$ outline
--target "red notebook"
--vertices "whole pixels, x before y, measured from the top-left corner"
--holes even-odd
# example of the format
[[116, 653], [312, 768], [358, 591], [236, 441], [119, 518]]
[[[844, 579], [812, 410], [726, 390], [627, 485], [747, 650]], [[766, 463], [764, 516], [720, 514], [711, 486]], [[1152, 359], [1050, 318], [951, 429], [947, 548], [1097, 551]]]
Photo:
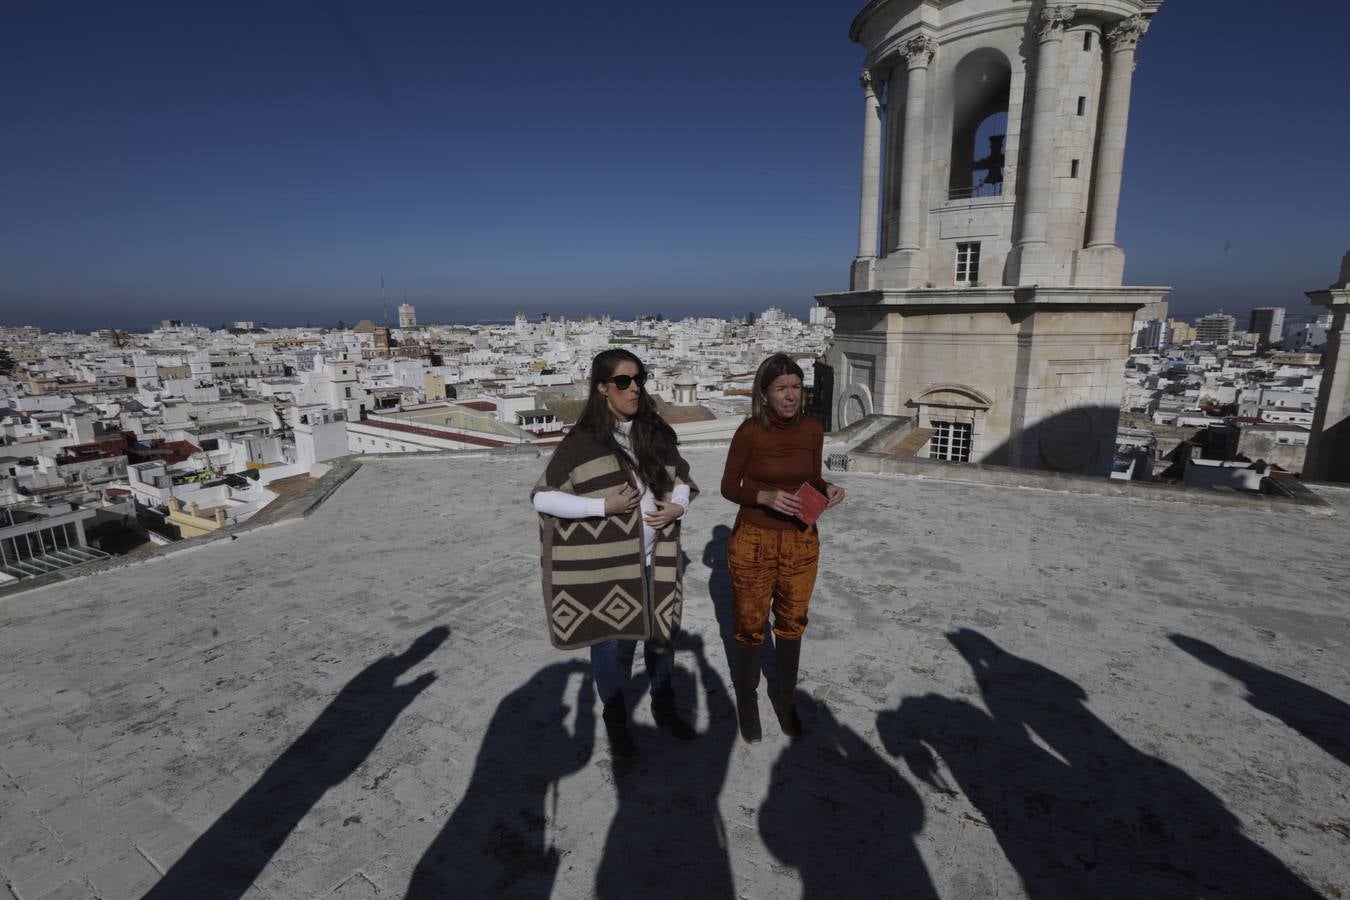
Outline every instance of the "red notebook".
[[803, 483], [795, 493], [801, 504], [801, 508], [796, 517], [808, 525], [813, 524], [827, 507], [828, 498], [808, 483]]

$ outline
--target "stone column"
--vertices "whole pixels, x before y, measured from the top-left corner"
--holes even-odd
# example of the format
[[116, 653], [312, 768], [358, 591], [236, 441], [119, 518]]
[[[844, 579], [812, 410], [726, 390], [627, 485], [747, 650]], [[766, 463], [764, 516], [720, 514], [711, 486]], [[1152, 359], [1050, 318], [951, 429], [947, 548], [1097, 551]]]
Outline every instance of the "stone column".
[[1111, 246], [1115, 244], [1116, 225], [1123, 168], [1135, 50], [1149, 23], [1139, 15], [1122, 20], [1106, 32], [1106, 38], [1110, 51], [1099, 138], [1093, 176], [1093, 203], [1087, 242], [1088, 247]]
[[1306, 295], [1316, 304], [1326, 306], [1333, 317], [1323, 352], [1323, 373], [1302, 474], [1305, 480], [1350, 483], [1350, 331], [1350, 253], [1345, 253], [1337, 283], [1327, 290], [1310, 292]]
[[927, 73], [938, 47], [936, 40], [926, 36], [918, 36], [907, 41], [899, 49], [908, 69], [905, 107], [900, 194], [898, 251], [912, 251], [921, 249], [921, 227], [924, 205], [923, 179], [925, 160], [926, 117], [925, 104], [927, 85]]
[[1033, 283], [1039, 279], [1043, 253], [1047, 239], [1055, 124], [1060, 86], [1057, 79], [1060, 47], [1065, 26], [1076, 13], [1073, 5], [1053, 5], [1042, 8], [1037, 57], [1035, 90], [1021, 228], [1019, 243], [1019, 277], [1022, 284]]
[[858, 255], [854, 262], [851, 280], [851, 290], [870, 290], [877, 253], [881, 155], [881, 108], [874, 88], [871, 72], [864, 70], [860, 79], [865, 98]]

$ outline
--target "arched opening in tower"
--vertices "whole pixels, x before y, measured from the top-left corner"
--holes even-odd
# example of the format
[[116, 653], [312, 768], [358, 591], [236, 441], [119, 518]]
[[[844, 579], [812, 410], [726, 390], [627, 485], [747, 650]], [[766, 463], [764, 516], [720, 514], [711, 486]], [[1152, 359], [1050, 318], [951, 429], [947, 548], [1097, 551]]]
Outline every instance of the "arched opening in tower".
[[993, 49], [980, 49], [966, 56], [956, 67], [954, 90], [954, 115], [950, 161], [949, 200], [1002, 195], [1006, 164], [1006, 144], [1011, 78], [1011, 65], [1003, 54]]

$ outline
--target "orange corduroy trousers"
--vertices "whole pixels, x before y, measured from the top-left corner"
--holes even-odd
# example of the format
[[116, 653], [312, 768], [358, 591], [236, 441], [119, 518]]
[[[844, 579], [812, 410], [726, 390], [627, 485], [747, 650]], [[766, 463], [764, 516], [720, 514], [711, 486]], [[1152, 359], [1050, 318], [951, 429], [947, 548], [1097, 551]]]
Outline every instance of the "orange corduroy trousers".
[[769, 529], [743, 522], [734, 528], [728, 544], [728, 567], [734, 592], [735, 640], [741, 644], [759, 645], [764, 639], [763, 629], [771, 610], [774, 618], [773, 631], [778, 637], [790, 640], [800, 639], [808, 621], [808, 607], [816, 578], [819, 555], [819, 539], [815, 530]]

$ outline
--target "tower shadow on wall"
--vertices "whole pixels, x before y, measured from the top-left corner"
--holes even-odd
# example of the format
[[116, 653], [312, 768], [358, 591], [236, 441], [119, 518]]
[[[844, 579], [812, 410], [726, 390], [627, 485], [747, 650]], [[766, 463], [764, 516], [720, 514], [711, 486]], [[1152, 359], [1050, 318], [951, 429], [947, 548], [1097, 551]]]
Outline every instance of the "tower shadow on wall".
[[365, 760], [405, 708], [436, 678], [428, 672], [402, 685], [396, 680], [431, 654], [447, 639], [450, 630], [442, 625], [419, 636], [404, 653], [378, 659], [349, 681], [311, 724], [216, 822], [201, 835], [145, 896], [148, 900], [175, 900], [186, 897], [217, 900], [240, 897], [249, 889], [287, 837], [326, 791], [346, 780]]
[[677, 652], [694, 654], [698, 685], [678, 665], [674, 675], [678, 706], [688, 708], [697, 705], [693, 698], [706, 698], [709, 725], [694, 741], [679, 741], [664, 732], [634, 724], [630, 726], [642, 756], [613, 769], [613, 781], [619, 805], [609, 828], [595, 882], [595, 895], [600, 898], [653, 897], [735, 898], [731, 869], [728, 836], [718, 805], [738, 733], [735, 713], [725, 682], [708, 659], [703, 639], [685, 632], [676, 641]]
[[[935, 790], [964, 794], [988, 824], [1030, 896], [1116, 898], [1211, 896], [1310, 898], [1319, 896], [1271, 854], [1243, 835], [1240, 822], [1219, 799], [1183, 771], [1132, 747], [1086, 707], [1087, 695], [1077, 684], [1045, 667], [1013, 655], [976, 631], [962, 629], [947, 636], [972, 668], [987, 711], [965, 701], [933, 694], [905, 699], [897, 709], [880, 714], [877, 727], [888, 751], [903, 758], [913, 773]], [[933, 753], [942, 760], [956, 785], [946, 784]]]
[[826, 707], [799, 690], [796, 703], [807, 726], [806, 736], [788, 744], [772, 767], [769, 792], [760, 809], [758, 823], [761, 839], [779, 862], [798, 870], [805, 898], [861, 897], [878, 896], [936, 900], [937, 894], [914, 841], [924, 824], [923, 799], [903, 776], [854, 731], [836, 720]]
[[1289, 677], [1230, 655], [1203, 641], [1178, 634], [1171, 634], [1168, 638], [1180, 648], [1204, 663], [1243, 683], [1247, 691], [1246, 699], [1253, 707], [1279, 719], [1345, 765], [1350, 766], [1350, 705], [1332, 696]]
[[[487, 727], [468, 786], [462, 799], [415, 867], [405, 896], [412, 898], [481, 897], [506, 895], [549, 897], [555, 879], [561, 854], [548, 842], [549, 794], [557, 804], [557, 784], [563, 777], [583, 769], [592, 756], [595, 738], [594, 695], [589, 666], [579, 660], [550, 664], [501, 701]], [[569, 733], [564, 724], [567, 713], [568, 688], [575, 675], [579, 686], [574, 699], [577, 711], [574, 730]]]
[[[1019, 433], [1000, 444], [979, 461], [985, 464], [1017, 467], [1084, 475], [1108, 477], [1113, 458], [1120, 411], [1116, 407], [1086, 405], [1058, 410], [1022, 429]], [[1015, 426], [1030, 415], [1013, 398], [1013, 418]], [[1026, 374], [1018, 371], [1019, 382]], [[1023, 361], [1019, 356], [1018, 366], [1022, 367]]]

